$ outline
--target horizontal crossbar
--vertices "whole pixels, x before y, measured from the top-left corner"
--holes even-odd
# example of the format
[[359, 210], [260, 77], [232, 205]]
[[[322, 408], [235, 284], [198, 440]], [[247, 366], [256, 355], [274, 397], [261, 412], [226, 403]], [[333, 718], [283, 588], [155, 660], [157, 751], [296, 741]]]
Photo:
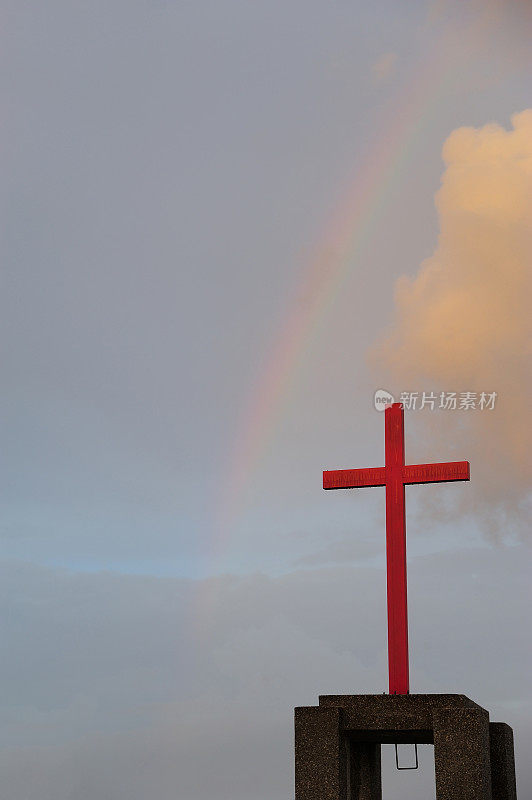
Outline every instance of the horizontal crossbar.
[[[466, 460], [459, 462], [448, 462], [429, 464], [408, 465], [398, 468], [405, 485], [435, 482], [466, 481], [470, 479], [470, 465]], [[356, 488], [386, 485], [387, 472], [385, 467], [342, 470], [331, 470], [323, 472], [323, 489], [329, 489]], [[393, 476], [397, 476], [397, 469], [393, 469]]]
[[384, 486], [386, 482], [385, 477], [385, 467], [377, 468], [365, 468], [345, 470], [332, 470], [323, 472], [323, 489], [354, 488], [376, 486]]
[[470, 479], [470, 466], [468, 461], [462, 461], [460, 462], [449, 462], [429, 464], [411, 465], [406, 465], [402, 468], [404, 484], [410, 484], [436, 482], [467, 481]]

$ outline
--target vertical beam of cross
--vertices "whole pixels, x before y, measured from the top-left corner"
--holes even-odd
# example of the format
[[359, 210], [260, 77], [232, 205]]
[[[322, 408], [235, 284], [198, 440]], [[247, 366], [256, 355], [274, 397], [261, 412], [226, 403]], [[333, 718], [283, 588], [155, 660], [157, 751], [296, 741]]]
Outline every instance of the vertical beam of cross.
[[401, 404], [395, 403], [385, 409], [385, 467], [323, 471], [323, 489], [356, 488], [370, 486], [386, 486], [386, 537], [389, 688], [390, 694], [409, 694], [409, 684], [406, 547], [405, 485], [418, 483], [458, 481], [469, 480], [469, 465], [468, 461], [429, 464], [405, 465], [404, 442], [404, 412]]
[[404, 465], [404, 410], [392, 407], [385, 410], [385, 462], [386, 484], [386, 544], [389, 676], [390, 691], [405, 695], [409, 690], [409, 670], [408, 647], [406, 535], [405, 504], [405, 486], [402, 473]]

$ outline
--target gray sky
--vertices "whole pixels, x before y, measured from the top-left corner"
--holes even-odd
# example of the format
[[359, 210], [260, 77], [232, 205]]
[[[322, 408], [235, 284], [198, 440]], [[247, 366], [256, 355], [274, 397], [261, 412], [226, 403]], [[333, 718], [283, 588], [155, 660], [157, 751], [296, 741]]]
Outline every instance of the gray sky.
[[[444, 168], [442, 146], [456, 128], [497, 123], [509, 131], [511, 115], [530, 107], [530, 5], [526, 2], [418, 2], [110, 0], [105, 2], [5, 0], [2, 5], [2, 255], [3, 490], [1, 775], [8, 800], [160, 799], [280, 800], [292, 794], [292, 708], [315, 703], [318, 693], [380, 692], [387, 688], [383, 492], [322, 493], [323, 468], [381, 465], [383, 457], [383, 417], [373, 409], [373, 390], [393, 386], [391, 375], [368, 368], [368, 352], [393, 320], [395, 283], [403, 275], [413, 276], [436, 249], [441, 227], [434, 202]], [[532, 771], [525, 754], [532, 744], [529, 621], [530, 543], [513, 525], [485, 526], [478, 431], [461, 414], [447, 414], [439, 436], [422, 412], [406, 416], [409, 461], [472, 457], [472, 482], [408, 489], [409, 572], [412, 691], [463, 692], [515, 727], [520, 796], [532, 795]], [[489, 373], [489, 390], [510, 393], [515, 382], [512, 356]], [[396, 800], [427, 791], [430, 762], [414, 786], [394, 782]], [[509, 492], [487, 509], [492, 518], [515, 497]], [[470, 382], [443, 389], [476, 390], [474, 363]], [[342, 250], [342, 225], [352, 245]]]

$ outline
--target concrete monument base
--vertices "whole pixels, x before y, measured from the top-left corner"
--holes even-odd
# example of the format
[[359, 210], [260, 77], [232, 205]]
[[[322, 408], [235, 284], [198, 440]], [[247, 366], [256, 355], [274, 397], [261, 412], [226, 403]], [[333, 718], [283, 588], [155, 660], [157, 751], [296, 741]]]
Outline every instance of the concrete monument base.
[[436, 800], [516, 800], [515, 773], [512, 730], [507, 724], [490, 722], [487, 711], [463, 695], [384, 695], [320, 695], [318, 706], [295, 708], [295, 800], [382, 800], [381, 777], [381, 744], [394, 743], [434, 744], [435, 754]]

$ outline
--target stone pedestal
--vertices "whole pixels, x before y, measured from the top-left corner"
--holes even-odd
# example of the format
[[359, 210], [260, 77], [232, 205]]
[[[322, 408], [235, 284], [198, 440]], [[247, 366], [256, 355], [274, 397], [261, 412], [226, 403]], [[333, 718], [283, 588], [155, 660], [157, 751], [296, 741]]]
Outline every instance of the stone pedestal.
[[380, 746], [385, 743], [404, 743], [435, 744], [436, 800], [516, 800], [512, 729], [504, 723], [490, 723], [488, 712], [463, 695], [327, 695], [319, 697], [319, 706], [295, 708], [295, 800], [382, 800]]

